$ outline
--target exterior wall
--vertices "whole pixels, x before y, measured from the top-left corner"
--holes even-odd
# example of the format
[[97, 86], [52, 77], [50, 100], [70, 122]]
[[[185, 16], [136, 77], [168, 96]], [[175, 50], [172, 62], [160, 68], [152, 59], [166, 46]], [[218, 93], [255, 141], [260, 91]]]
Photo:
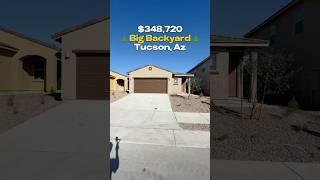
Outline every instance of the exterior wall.
[[[272, 46], [278, 49], [282, 49], [288, 51], [294, 55], [297, 61], [297, 67], [301, 68], [301, 69], [295, 78], [294, 90], [296, 97], [301, 105], [306, 107], [310, 107], [314, 104], [318, 104], [320, 107], [320, 102], [312, 102], [316, 99], [320, 100], [320, 84], [319, 80], [320, 68], [320, 55], [318, 52], [318, 41], [315, 39], [319, 39], [320, 25], [319, 23], [315, 23], [315, 19], [319, 13], [320, 4], [318, 0], [305, 0], [300, 3], [279, 17], [274, 21], [267, 24], [262, 28], [249, 37], [269, 39], [271, 28], [275, 28], [275, 40]], [[296, 19], [301, 13], [304, 18], [304, 32], [297, 35], [294, 32]], [[318, 97], [315, 97], [315, 92], [318, 92]]]
[[[204, 93], [204, 95], [209, 95], [214, 99], [227, 99], [229, 96], [229, 73], [228, 75], [229, 69], [229, 53], [228, 51], [224, 49], [220, 49], [216, 56], [216, 70], [212, 71], [210, 68], [211, 64], [211, 60], [210, 59], [205, 62], [201, 65], [196, 68], [192, 71], [189, 73], [193, 73], [196, 77], [201, 79], [202, 81], [202, 89]], [[206, 71], [202, 72], [202, 70], [204, 67]]]
[[26, 56], [30, 55], [34, 55], [43, 57], [46, 61], [46, 91], [57, 90], [57, 59], [55, 56], [58, 50], [51, 48], [47, 47], [31, 41], [1, 30], [0, 31], [0, 38], [2, 42], [20, 50], [12, 57], [6, 57], [0, 55], [0, 91], [43, 91], [45, 81], [34, 80], [33, 77], [26, 73], [23, 69], [23, 63], [21, 59]]
[[209, 59], [202, 64], [196, 68], [192, 71], [190, 73], [194, 74], [197, 78], [201, 79], [201, 87], [204, 94], [205, 95], [207, 96], [210, 95], [210, 78], [209, 73], [210, 75], [210, 68], [211, 62]]
[[63, 89], [62, 97], [65, 99], [76, 99], [76, 55], [73, 50], [110, 50], [109, 41], [109, 32], [110, 20], [106, 20], [96, 24], [71, 32], [62, 36], [62, 46], [61, 44], [62, 50], [62, 91]]
[[[110, 90], [113, 91], [128, 91], [128, 77], [122, 75], [114, 72], [112, 71], [110, 71], [110, 75], [116, 78], [112, 79], [110, 79]], [[124, 80], [124, 89], [122, 89], [122, 87], [117, 84], [117, 80], [120, 79]]]
[[229, 52], [227, 51], [220, 51], [222, 52], [218, 52], [216, 56], [216, 69], [211, 75], [211, 85], [212, 91], [211, 97], [214, 99], [227, 99], [229, 96]]
[[138, 69], [129, 73], [129, 92], [132, 93], [134, 92], [134, 78], [167, 78], [168, 80], [168, 94], [177, 94], [182, 93], [182, 87], [181, 89], [182, 83], [182, 82], [181, 78], [178, 78], [178, 84], [176, 85], [174, 85], [174, 80], [173, 75], [171, 72], [152, 66], [151, 65], [152, 69], [150, 72], [149, 67], [151, 66], [147, 66], [140, 69]]

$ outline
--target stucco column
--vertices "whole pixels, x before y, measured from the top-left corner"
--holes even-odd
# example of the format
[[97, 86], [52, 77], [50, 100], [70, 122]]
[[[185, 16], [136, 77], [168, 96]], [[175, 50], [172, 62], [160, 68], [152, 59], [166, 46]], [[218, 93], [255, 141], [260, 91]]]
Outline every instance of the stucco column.
[[191, 78], [189, 76], [188, 79], [188, 93], [190, 96], [191, 92], [191, 84], [190, 81], [191, 83]]
[[251, 71], [252, 69], [251, 78], [251, 95], [250, 100], [252, 101], [256, 101], [257, 99], [257, 86], [258, 70], [258, 52], [256, 51], [251, 51], [250, 55], [251, 59]]
[[46, 59], [46, 65], [45, 69], [46, 77], [45, 84], [46, 82], [46, 91], [49, 92], [52, 90], [57, 90], [57, 58], [53, 55], [50, 59]]

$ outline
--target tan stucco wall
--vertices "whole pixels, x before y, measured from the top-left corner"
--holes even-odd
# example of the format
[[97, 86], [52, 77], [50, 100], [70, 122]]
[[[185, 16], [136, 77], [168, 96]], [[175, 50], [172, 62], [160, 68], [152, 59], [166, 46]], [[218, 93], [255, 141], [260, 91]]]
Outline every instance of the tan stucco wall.
[[62, 97], [65, 99], [76, 99], [76, 54], [71, 51], [76, 50], [110, 50], [109, 41], [110, 38], [109, 33], [109, 24], [110, 26], [109, 20], [105, 20], [96, 24], [83, 28], [73, 32], [71, 32], [62, 36], [62, 41], [61, 45], [62, 51]]
[[[154, 66], [147, 66], [136, 70], [129, 73], [129, 92], [132, 93], [134, 92], [134, 78], [167, 78], [168, 80], [168, 94], [178, 94], [183, 92], [182, 89], [182, 82], [181, 78], [178, 78], [178, 84], [176, 85], [174, 85], [174, 80], [173, 75], [171, 72], [158, 68]], [[149, 67], [152, 67], [152, 69], [150, 72]]]
[[[110, 90], [113, 91], [128, 91], [128, 77], [122, 75], [112, 71], [110, 71], [110, 75], [114, 77], [115, 78], [110, 79]], [[124, 88], [118, 85], [117, 82], [118, 79], [120, 79], [124, 80]]]
[[57, 90], [57, 59], [55, 56], [57, 50], [31, 41], [12, 34], [5, 31], [0, 30], [0, 41], [13, 47], [19, 49], [17, 53], [12, 57], [6, 57], [0, 55], [0, 91], [43, 91], [44, 81], [34, 80], [33, 76], [28, 75], [23, 69], [23, 63], [20, 59], [24, 57], [29, 55], [33, 55], [40, 56], [46, 59], [46, 78], [47, 76], [46, 85], [46, 91]]
[[[211, 60], [208, 60], [201, 65], [196, 68], [192, 71], [191, 71], [195, 76], [196, 77], [201, 79], [202, 81], [202, 88], [204, 95], [209, 95], [214, 99], [227, 99], [229, 96], [229, 80], [228, 82], [229, 73], [228, 75], [229, 69], [229, 54], [227, 50], [221, 49], [220, 48], [219, 52], [214, 52], [217, 53], [216, 58], [216, 71], [213, 72], [215, 73], [209, 73], [213, 71], [210, 70]], [[204, 67], [206, 71], [202, 72], [202, 70]]]
[[[211, 63], [209, 59], [202, 64], [195, 68], [191, 73], [195, 75], [195, 77], [200, 79], [201, 80], [201, 84], [202, 92], [205, 94], [203, 95], [209, 96], [210, 94], [210, 81], [209, 77], [210, 69], [210, 65]], [[202, 71], [203, 69], [205, 70], [204, 72]]]
[[[313, 104], [311, 103], [318, 98], [318, 102], [313, 102], [320, 104], [320, 97], [317, 98], [312, 96], [312, 92], [318, 90], [320, 93], [320, 82], [318, 74], [320, 70], [320, 55], [318, 52], [318, 43], [320, 28], [320, 24], [316, 22], [316, 17], [319, 13], [319, 0], [306, 0], [292, 8], [274, 21], [266, 25], [261, 29], [252, 35], [251, 37], [265, 39], [270, 39], [270, 30], [272, 26], [276, 26], [276, 39], [273, 45], [275, 48], [284, 50], [293, 53], [297, 61], [297, 66], [300, 69], [295, 78], [294, 90], [301, 105], [309, 107]], [[302, 14], [304, 18], [304, 33], [296, 35], [294, 34], [296, 17]]]

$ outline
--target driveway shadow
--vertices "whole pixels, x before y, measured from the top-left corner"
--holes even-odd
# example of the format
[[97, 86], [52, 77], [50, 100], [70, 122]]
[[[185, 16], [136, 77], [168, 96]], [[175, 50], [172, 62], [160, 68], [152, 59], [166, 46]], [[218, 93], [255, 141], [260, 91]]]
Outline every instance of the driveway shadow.
[[[119, 168], [120, 163], [119, 158], [119, 141], [116, 141], [115, 152], [115, 158], [110, 158], [110, 170], [109, 174], [110, 180], [112, 179], [112, 174], [115, 174]], [[110, 142], [110, 154], [111, 156], [113, 145], [113, 144], [114, 143]]]

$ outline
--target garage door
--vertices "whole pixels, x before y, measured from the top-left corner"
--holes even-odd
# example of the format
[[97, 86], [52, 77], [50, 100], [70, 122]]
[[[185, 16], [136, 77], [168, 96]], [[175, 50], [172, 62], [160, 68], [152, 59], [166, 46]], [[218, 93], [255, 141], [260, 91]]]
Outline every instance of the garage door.
[[167, 93], [167, 79], [155, 78], [135, 78], [134, 81], [134, 92], [137, 93]]
[[77, 68], [76, 72], [77, 76], [77, 80], [76, 84], [77, 90], [77, 99], [107, 99], [108, 95], [109, 87], [109, 82], [106, 81], [109, 76], [108, 68], [109, 66], [109, 54], [101, 53], [82, 53], [77, 55]]

